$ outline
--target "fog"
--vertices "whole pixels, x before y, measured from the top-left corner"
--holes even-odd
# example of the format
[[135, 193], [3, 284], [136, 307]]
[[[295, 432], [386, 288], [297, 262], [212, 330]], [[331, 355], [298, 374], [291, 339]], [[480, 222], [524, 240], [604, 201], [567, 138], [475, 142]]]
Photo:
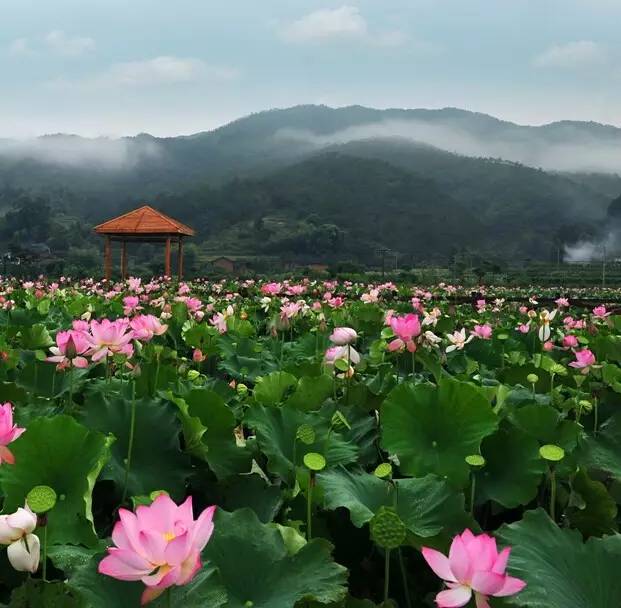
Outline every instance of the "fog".
[[47, 164], [77, 168], [90, 167], [96, 167], [106, 170], [126, 170], [131, 169], [144, 160], [160, 157], [161, 151], [156, 141], [146, 138], [131, 139], [127, 138], [117, 139], [101, 138], [91, 139], [67, 135], [53, 135], [33, 139], [15, 140], [0, 140], [0, 160], [31, 160]]
[[318, 135], [308, 130], [292, 129], [281, 129], [274, 134], [277, 140], [303, 142], [319, 147], [377, 138], [399, 137], [426, 144], [465, 156], [500, 158], [548, 170], [566, 171], [621, 172], [621, 136], [596, 138], [584, 128], [574, 128], [568, 124], [552, 127], [526, 127], [505, 123], [498, 123], [498, 127], [490, 128], [483, 124], [479, 134], [463, 127], [463, 121], [457, 119], [453, 125], [438, 124], [417, 120], [386, 120], [352, 127], [326, 135]]

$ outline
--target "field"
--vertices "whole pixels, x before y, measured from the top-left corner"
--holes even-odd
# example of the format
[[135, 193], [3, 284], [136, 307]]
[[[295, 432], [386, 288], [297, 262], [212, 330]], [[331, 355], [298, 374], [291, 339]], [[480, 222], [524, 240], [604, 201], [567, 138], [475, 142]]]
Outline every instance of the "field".
[[618, 531], [621, 488], [621, 289], [489, 288], [477, 291], [441, 283], [432, 287], [311, 280], [273, 282], [237, 281], [174, 283], [166, 279], [113, 283], [62, 280], [3, 280], [0, 287], [0, 489], [4, 501], [0, 524], [0, 603], [15, 608], [130, 608], [144, 604], [157, 607], [308, 608], [439, 607], [611, 608], [621, 605], [621, 536]]

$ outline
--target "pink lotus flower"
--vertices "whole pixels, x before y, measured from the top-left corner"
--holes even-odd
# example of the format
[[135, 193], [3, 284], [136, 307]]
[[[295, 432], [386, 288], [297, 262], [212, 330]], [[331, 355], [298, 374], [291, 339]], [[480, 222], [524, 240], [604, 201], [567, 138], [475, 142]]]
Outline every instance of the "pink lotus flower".
[[124, 315], [129, 315], [134, 312], [143, 308], [139, 304], [140, 300], [138, 296], [127, 296], [123, 298], [124, 310]]
[[265, 284], [261, 288], [261, 292], [264, 294], [273, 296], [279, 294], [282, 289], [282, 284], [273, 282]]
[[216, 507], [212, 506], [204, 510], [196, 521], [193, 517], [192, 498], [188, 498], [182, 505], [178, 506], [166, 494], [160, 494], [150, 506], [139, 506], [135, 514], [125, 509], [119, 509], [119, 520], [115, 525], [111, 536], [115, 546], [108, 549], [108, 554], [100, 563], [98, 569], [100, 573], [124, 581], [142, 581], [146, 586], [141, 599], [142, 606], [156, 598], [172, 585], [181, 586], [191, 581], [202, 565], [200, 555], [212, 535], [214, 529], [213, 518]]
[[347, 327], [336, 327], [332, 333], [329, 337], [330, 341], [334, 344], [338, 346], [342, 346], [350, 344], [354, 342], [358, 338], [357, 333], [354, 329]]
[[471, 333], [472, 335], [481, 339], [488, 340], [492, 338], [493, 331], [491, 326], [488, 323], [483, 325], [475, 325], [473, 330]]
[[207, 358], [200, 349], [196, 348], [193, 352], [192, 357], [193, 361], [197, 363], [201, 363], [202, 362]]
[[521, 333], [523, 334], [527, 334], [529, 332], [530, 328], [530, 322], [528, 323], [518, 325], [516, 329]]
[[547, 341], [543, 343], [542, 347], [544, 351], [549, 352], [553, 350], [554, 348], [554, 342], [550, 340], [547, 340]]
[[573, 368], [580, 369], [582, 374], [588, 374], [591, 368], [596, 362], [596, 358], [594, 354], [588, 349], [584, 349], [575, 353], [576, 360], [568, 364]]
[[569, 307], [569, 301], [567, 298], [561, 297], [555, 300], [555, 302], [558, 308], [567, 307]]
[[568, 348], [574, 348], [578, 346], [578, 340], [576, 336], [570, 334], [563, 336], [563, 342], [562, 340], [563, 347]]
[[602, 305], [595, 307], [592, 312], [595, 317], [599, 319], [604, 319], [612, 314], [611, 312], [607, 312], [607, 308], [603, 305]]
[[502, 597], [513, 595], [520, 592], [527, 584], [520, 579], [505, 574], [511, 550], [509, 546], [498, 553], [495, 539], [487, 534], [475, 535], [469, 530], [465, 530], [462, 534], [455, 537], [451, 545], [448, 558], [437, 550], [425, 547], [422, 548], [423, 557], [436, 575], [443, 579], [449, 589], [436, 594], [436, 603], [439, 608], [457, 608], [466, 606], [474, 593], [477, 608], [490, 608], [489, 596]]
[[86, 368], [88, 365], [88, 360], [83, 356], [89, 349], [91, 345], [87, 337], [82, 331], [70, 330], [68, 331], [59, 331], [56, 335], [56, 346], [50, 347], [50, 351], [53, 355], [46, 358], [46, 362], [52, 362], [57, 364], [57, 369], [61, 370], [72, 367], [79, 368]]
[[130, 356], [133, 354], [133, 347], [131, 341], [133, 338], [133, 333], [129, 327], [129, 322], [125, 319], [118, 319], [114, 321], [104, 319], [100, 321], [93, 320], [90, 324], [90, 334], [88, 338], [92, 348], [88, 351], [94, 363], [95, 362], [115, 354], [124, 354]]
[[410, 313], [404, 316], [392, 316], [390, 320], [390, 326], [397, 337], [388, 344], [388, 350], [393, 351], [406, 349], [412, 353], [416, 351], [416, 344], [413, 339], [421, 334], [421, 324], [418, 316], [414, 314]]
[[148, 315], [140, 315], [133, 318], [130, 322], [130, 326], [133, 332], [133, 337], [141, 341], [146, 342], [150, 341], [154, 336], [158, 336], [163, 334], [167, 331], [168, 327], [166, 324], [162, 324], [158, 318], [150, 314]]
[[9, 464], [14, 464], [15, 460], [14, 456], [7, 446], [23, 434], [27, 430], [13, 424], [13, 408], [11, 403], [7, 402], [0, 406], [0, 463], [5, 462]]

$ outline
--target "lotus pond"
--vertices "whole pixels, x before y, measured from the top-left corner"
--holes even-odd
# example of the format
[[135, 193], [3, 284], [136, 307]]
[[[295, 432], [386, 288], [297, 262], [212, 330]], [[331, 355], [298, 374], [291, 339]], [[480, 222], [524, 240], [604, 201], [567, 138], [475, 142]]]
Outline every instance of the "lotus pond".
[[621, 541], [618, 506], [621, 501], [621, 314], [616, 313], [621, 290], [578, 291], [488, 288], [473, 295], [466, 289], [443, 284], [430, 288], [314, 280], [174, 283], [165, 279], [116, 283], [42, 279], [28, 282], [6, 279], [0, 281], [0, 545], [0, 605], [15, 607], [131, 608], [146, 604], [155, 608], [305, 608], [442, 607], [613, 608], [621, 605]]

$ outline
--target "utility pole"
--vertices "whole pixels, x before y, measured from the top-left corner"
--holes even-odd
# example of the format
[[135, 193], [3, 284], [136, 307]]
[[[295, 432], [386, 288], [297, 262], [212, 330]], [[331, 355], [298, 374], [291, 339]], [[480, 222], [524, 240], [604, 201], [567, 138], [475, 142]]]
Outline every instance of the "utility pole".
[[386, 277], [385, 276], [385, 267], [386, 255], [391, 252], [388, 248], [378, 248], [376, 251], [376, 255], [381, 255], [381, 260], [382, 278]]
[[606, 270], [607, 254], [606, 247], [605, 243], [602, 247], [603, 252], [602, 269], [602, 288], [604, 288], [606, 283]]

